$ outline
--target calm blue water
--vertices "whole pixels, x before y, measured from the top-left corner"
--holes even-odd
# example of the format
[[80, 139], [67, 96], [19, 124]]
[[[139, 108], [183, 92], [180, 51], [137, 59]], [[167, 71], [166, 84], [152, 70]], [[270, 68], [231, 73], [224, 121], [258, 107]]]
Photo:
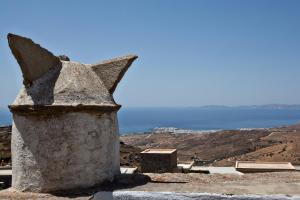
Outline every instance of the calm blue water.
[[268, 109], [234, 108], [203, 108], [198, 108], [122, 108], [119, 112], [120, 133], [141, 132], [148, 131], [155, 127], [174, 127], [183, 129], [204, 130], [227, 129], [252, 128], [268, 128], [278, 126], [294, 124], [300, 122], [300, 110], [290, 109]]
[[[204, 130], [227, 129], [252, 128], [266, 128], [294, 124], [300, 121], [300, 109], [276, 109], [264, 108], [266, 109], [258, 108], [212, 108], [204, 108], [198, 107], [200, 108], [123, 108], [118, 112], [120, 133], [123, 134], [135, 132], [143, 132], [148, 131], [156, 127], [174, 127], [183, 129]], [[0, 110], [0, 125], [4, 125], [11, 124], [11, 114], [7, 111]]]
[[0, 107], [0, 126], [5, 125], [10, 125], [12, 120], [11, 119], [11, 115], [9, 111], [5, 109], [1, 109]]

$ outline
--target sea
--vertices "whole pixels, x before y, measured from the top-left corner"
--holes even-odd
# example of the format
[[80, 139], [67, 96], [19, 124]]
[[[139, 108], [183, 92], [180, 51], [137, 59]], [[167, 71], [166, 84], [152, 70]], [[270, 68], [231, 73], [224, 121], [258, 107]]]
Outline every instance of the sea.
[[[118, 115], [120, 134], [131, 134], [148, 132], [154, 129], [164, 127], [173, 127], [178, 129], [204, 131], [223, 130], [251, 129], [262, 128], [278, 127], [295, 124], [300, 122], [300, 108], [279, 107], [233, 107], [211, 106], [206, 107], [180, 107], [170, 108], [162, 107], [158, 108], [132, 107], [123, 107], [118, 113]], [[11, 124], [12, 118], [10, 112], [7, 110], [0, 110], [0, 125], [7, 125]]]

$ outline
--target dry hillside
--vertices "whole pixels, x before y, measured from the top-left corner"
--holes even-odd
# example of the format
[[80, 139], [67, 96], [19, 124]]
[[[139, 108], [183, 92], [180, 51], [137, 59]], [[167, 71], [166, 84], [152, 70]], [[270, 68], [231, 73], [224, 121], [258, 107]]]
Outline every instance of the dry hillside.
[[260, 130], [226, 131], [221, 131], [216, 133], [204, 134], [176, 134], [168, 133], [150, 134], [130, 135], [121, 137], [122, 141], [126, 144], [144, 149], [149, 148], [176, 148], [178, 151], [178, 157], [180, 161], [196, 160], [201, 164], [210, 164], [216, 166], [233, 166], [236, 160], [276, 161], [289, 161], [296, 165], [300, 165], [300, 126], [295, 126]]
[[[122, 166], [139, 166], [140, 159], [139, 152], [147, 148], [176, 148], [178, 151], [178, 157], [180, 161], [186, 161], [195, 160], [199, 164], [204, 164], [218, 166], [233, 166], [236, 160], [276, 161], [289, 161], [296, 165], [300, 165], [300, 125], [293, 126], [258, 130], [247, 130], [221, 131], [216, 133], [194, 134], [183, 134], [161, 133], [131, 135], [121, 136], [120, 161]], [[11, 127], [0, 127], [0, 153], [2, 165], [10, 163], [10, 145]]]

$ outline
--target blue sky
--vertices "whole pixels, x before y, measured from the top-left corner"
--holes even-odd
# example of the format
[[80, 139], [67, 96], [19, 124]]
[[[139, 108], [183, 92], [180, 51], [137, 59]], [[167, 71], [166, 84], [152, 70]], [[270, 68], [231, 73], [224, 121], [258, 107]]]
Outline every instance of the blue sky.
[[29, 37], [57, 55], [62, 54], [68, 55], [71, 60], [87, 63], [95, 63], [102, 60], [133, 53], [138, 55], [139, 59], [135, 62], [119, 85], [114, 95], [117, 102], [125, 106], [174, 106], [233, 105], [266, 104], [274, 103], [293, 104], [300, 104], [300, 1], [294, 0], [247, 0], [209, 0], [205, 1], [187, 0], [159, 0], [143, 1], [139, 0], [117, 1], [31, 1], [9, 1], [1, 0], [0, 5], [0, 107], [5, 107], [13, 101], [22, 84], [22, 78], [20, 70], [7, 45], [6, 34], [10, 32]]

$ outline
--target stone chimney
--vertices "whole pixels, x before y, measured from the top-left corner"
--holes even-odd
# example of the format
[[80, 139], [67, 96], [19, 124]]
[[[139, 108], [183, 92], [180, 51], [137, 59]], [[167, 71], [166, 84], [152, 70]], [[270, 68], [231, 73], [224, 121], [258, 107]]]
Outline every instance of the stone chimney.
[[13, 115], [12, 142], [12, 187], [20, 191], [45, 192], [91, 187], [104, 181], [113, 181], [114, 177], [120, 173], [119, 158], [119, 139], [117, 113], [121, 106], [115, 103], [112, 95], [116, 88], [118, 83], [137, 56], [133, 55], [121, 57], [95, 64], [83, 64], [58, 57], [27, 38], [12, 34], [8, 34], [8, 42], [12, 52], [20, 66], [24, 80], [24, 85], [14, 102], [9, 107]]

